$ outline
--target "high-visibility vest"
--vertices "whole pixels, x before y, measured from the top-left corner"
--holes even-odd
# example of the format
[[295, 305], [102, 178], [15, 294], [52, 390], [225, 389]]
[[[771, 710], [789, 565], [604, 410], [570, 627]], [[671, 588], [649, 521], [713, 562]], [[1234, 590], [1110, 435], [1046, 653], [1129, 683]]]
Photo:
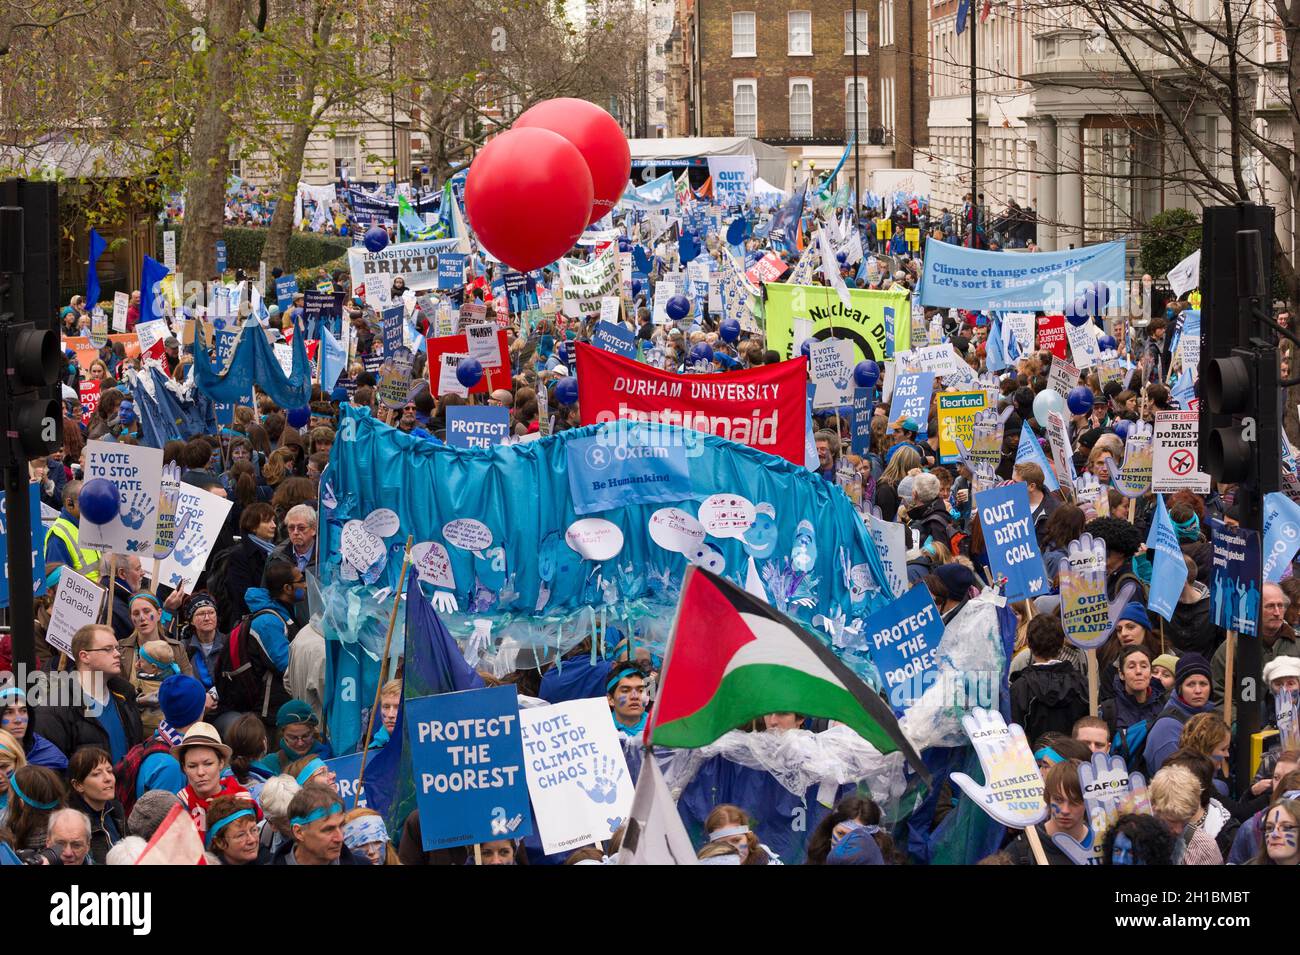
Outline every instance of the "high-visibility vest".
[[[72, 560], [71, 568], [95, 583], [99, 580], [99, 572], [100, 552], [90, 549], [82, 549], [79, 545], [79, 528], [66, 518], [60, 517], [52, 525], [46, 537], [47, 549], [50, 536], [56, 536], [63, 542]], [[89, 572], [82, 569], [90, 566]]]

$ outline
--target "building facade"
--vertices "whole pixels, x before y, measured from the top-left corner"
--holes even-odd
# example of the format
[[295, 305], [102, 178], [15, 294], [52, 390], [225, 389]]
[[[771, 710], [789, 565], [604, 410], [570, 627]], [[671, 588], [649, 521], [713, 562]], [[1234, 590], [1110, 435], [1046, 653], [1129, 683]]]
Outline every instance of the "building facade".
[[[1142, 233], [1154, 215], [1177, 207], [1199, 213], [1202, 206], [1224, 202], [1215, 185], [1234, 176], [1232, 126], [1214, 95], [1195, 81], [1201, 64], [1226, 73], [1227, 54], [1203, 25], [1218, 23], [1223, 8], [1206, 0], [1191, 0], [1168, 25], [1188, 43], [1176, 56], [1155, 51], [1133, 23], [1110, 17], [1107, 31], [1088, 10], [1054, 0], [1000, 0], [975, 27], [978, 48], [976, 94], [977, 183], [993, 220], [1006, 211], [1012, 202], [1037, 214], [1039, 244], [1046, 249], [1062, 249], [1127, 237], [1131, 267], [1136, 268]], [[957, 0], [930, 0], [929, 147], [915, 164], [930, 175], [932, 208], [957, 208], [970, 188], [971, 100], [969, 33], [956, 34]], [[1239, 87], [1252, 134], [1288, 153], [1292, 147], [1286, 104], [1285, 39], [1268, 4], [1249, 0], [1238, 23]], [[1237, 146], [1243, 180], [1252, 200], [1276, 208], [1280, 249], [1291, 251], [1294, 217], [1286, 175], [1246, 144]], [[1157, 10], [1150, 0], [1142, 0], [1144, 16]], [[1151, 95], [1153, 82], [1159, 82], [1159, 102]]]
[[[861, 0], [857, 3], [798, 0], [694, 0], [679, 5], [688, 50], [686, 135], [753, 137], [785, 148], [791, 155], [792, 175], [785, 185], [834, 165], [857, 129], [862, 176], [877, 168], [911, 168], [915, 151], [927, 144], [927, 9], [923, 0]], [[846, 166], [846, 179], [852, 183], [854, 171]]]

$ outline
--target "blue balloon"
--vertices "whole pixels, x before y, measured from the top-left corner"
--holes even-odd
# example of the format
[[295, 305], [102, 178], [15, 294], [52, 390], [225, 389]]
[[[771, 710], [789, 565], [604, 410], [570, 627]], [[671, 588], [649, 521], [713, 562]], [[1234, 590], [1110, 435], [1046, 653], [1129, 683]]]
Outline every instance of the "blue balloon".
[[739, 321], [734, 318], [729, 317], [722, 320], [719, 326], [719, 334], [722, 340], [727, 343], [733, 343], [738, 340], [741, 333], [741, 327]]
[[633, 296], [639, 295], [642, 289], [642, 282], [638, 279], [633, 279], [631, 283], [631, 290]]
[[561, 341], [556, 347], [554, 352], [557, 359], [561, 364], [569, 365], [569, 350], [566, 342]]
[[705, 342], [699, 342], [692, 347], [689, 354], [692, 363], [703, 363], [707, 364], [712, 362], [714, 357], [714, 350]]
[[1098, 339], [1098, 346], [1101, 351], [1112, 351], [1117, 349], [1118, 345], [1117, 341], [1113, 336], [1105, 335]]
[[631, 246], [630, 240], [625, 236], [620, 236], [618, 240], [618, 246], [620, 253], [630, 252]]
[[457, 367], [456, 376], [459, 383], [467, 389], [472, 388], [477, 385], [483, 376], [483, 367], [478, 359], [470, 357], [462, 360]]
[[301, 430], [310, 420], [311, 410], [308, 406], [288, 410], [286, 417], [288, 424], [295, 429]]
[[677, 294], [670, 297], [665, 306], [666, 314], [674, 321], [678, 321], [684, 318], [690, 313], [691, 307], [690, 301], [685, 295]]
[[810, 351], [811, 339], [806, 339], [802, 344], [800, 348], [800, 354], [806, 358], [810, 358]]
[[1114, 433], [1122, 439], [1126, 440], [1132, 427], [1132, 422], [1126, 419], [1121, 419], [1115, 423], [1113, 427]]
[[120, 498], [117, 484], [105, 478], [94, 478], [84, 483], [78, 497], [78, 502], [81, 515], [92, 524], [101, 525], [109, 523], [118, 515], [120, 507]]
[[854, 369], [854, 376], [857, 386], [870, 389], [874, 387], [879, 378], [880, 370], [876, 362], [869, 360], [858, 362]]
[[738, 245], [745, 239], [745, 231], [746, 221], [742, 218], [737, 218], [731, 222], [727, 229], [726, 238], [727, 242], [732, 245]]
[[576, 377], [571, 376], [560, 379], [555, 386], [555, 398], [561, 405], [570, 406], [578, 402], [578, 386]]
[[1094, 403], [1094, 396], [1090, 388], [1079, 386], [1070, 391], [1067, 398], [1067, 405], [1071, 413], [1075, 415], [1085, 415], [1091, 411]]
[[848, 261], [848, 256], [847, 252], [841, 251], [836, 254], [836, 259], [840, 265], [845, 265]]
[[389, 243], [389, 237], [387, 231], [383, 228], [377, 225], [367, 230], [363, 238], [363, 242], [367, 250], [373, 253], [381, 252]]

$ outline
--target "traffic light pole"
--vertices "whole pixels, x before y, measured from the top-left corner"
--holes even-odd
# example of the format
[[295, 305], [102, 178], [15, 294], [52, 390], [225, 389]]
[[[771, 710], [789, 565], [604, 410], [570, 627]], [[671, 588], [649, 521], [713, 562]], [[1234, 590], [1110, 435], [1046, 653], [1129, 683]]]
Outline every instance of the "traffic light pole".
[[[30, 672], [36, 669], [33, 590], [28, 575], [21, 570], [33, 565], [29, 494], [30, 472], [26, 461], [15, 458], [11, 450], [16, 443], [16, 432], [12, 419], [11, 393], [15, 362], [9, 352], [9, 328], [14, 318], [5, 301], [18, 302], [22, 297], [13, 293], [13, 275], [0, 276], [0, 353], [0, 364], [5, 376], [0, 392], [0, 443], [3, 447], [4, 493], [4, 521], [6, 534], [9, 593], [8, 615], [12, 642], [12, 653], [15, 666], [23, 666]], [[43, 575], [44, 566], [32, 570]]]

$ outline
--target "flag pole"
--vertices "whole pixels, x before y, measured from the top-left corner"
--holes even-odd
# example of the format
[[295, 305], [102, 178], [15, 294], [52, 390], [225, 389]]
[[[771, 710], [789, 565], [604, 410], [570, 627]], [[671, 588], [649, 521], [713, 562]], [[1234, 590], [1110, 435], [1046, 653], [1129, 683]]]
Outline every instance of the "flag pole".
[[371, 709], [368, 718], [356, 788], [360, 793], [363, 782], [367, 755], [372, 736], [375, 713], [380, 705], [382, 689], [387, 680], [389, 655], [399, 607], [404, 589], [405, 578], [410, 565], [411, 551], [414, 542], [413, 535], [408, 535], [404, 553], [404, 558], [394, 594], [393, 604], [387, 629], [380, 675]]
[[[689, 565], [684, 573], [678, 604], [674, 612], [669, 632], [669, 637], [665, 650], [655, 702], [662, 698], [666, 684], [666, 677], [669, 671], [678, 628], [683, 600], [696, 569], [694, 565]], [[657, 723], [658, 711], [657, 706], [652, 706], [643, 737], [643, 750], [647, 755], [650, 750], [653, 731]]]

